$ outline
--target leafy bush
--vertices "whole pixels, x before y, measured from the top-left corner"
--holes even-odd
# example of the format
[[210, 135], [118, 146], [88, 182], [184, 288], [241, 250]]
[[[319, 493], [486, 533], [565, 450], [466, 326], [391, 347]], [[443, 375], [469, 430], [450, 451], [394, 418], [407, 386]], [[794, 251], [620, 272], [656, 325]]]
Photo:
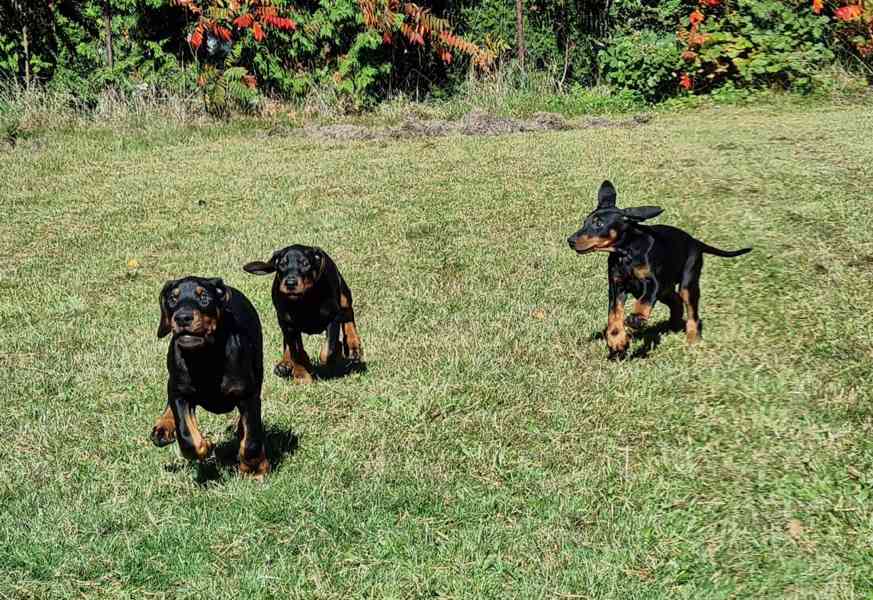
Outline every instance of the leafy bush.
[[708, 16], [696, 9], [689, 18], [689, 29], [679, 33], [687, 46], [682, 56], [687, 64], [683, 81], [684, 87], [705, 91], [730, 81], [739, 86], [755, 87], [774, 86], [805, 92], [812, 90], [815, 72], [835, 57], [826, 44], [829, 19], [814, 14], [806, 3], [801, 5], [791, 0], [736, 0], [736, 4], [721, 6], [714, 2], [714, 8]]
[[636, 91], [649, 101], [658, 101], [672, 94], [676, 90], [675, 73], [681, 64], [680, 53], [675, 35], [644, 30], [639, 32], [634, 32], [614, 38], [607, 49], [601, 52], [599, 57], [605, 79], [620, 88]]

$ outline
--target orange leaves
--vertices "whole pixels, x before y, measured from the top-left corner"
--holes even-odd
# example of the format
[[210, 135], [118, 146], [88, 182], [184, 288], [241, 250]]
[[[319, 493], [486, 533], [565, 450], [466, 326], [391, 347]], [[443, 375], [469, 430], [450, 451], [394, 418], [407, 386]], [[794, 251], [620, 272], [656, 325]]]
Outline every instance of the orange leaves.
[[202, 28], [198, 26], [189, 38], [189, 42], [195, 50], [199, 48], [203, 41], [203, 33]]
[[275, 15], [268, 15], [264, 17], [264, 22], [277, 29], [284, 30], [291, 30], [296, 29], [297, 25], [293, 19], [280, 17]]
[[682, 53], [681, 57], [684, 61], [689, 62], [694, 61], [697, 57], [699, 55], [695, 52], [690, 50], [687, 50]]
[[863, 13], [862, 6], [855, 4], [841, 7], [834, 12], [835, 16], [840, 20], [845, 21], [851, 21], [859, 18]]
[[710, 8], [714, 8], [720, 5], [722, 0], [700, 0], [700, 3], [705, 6]]
[[813, 0], [812, 7], [814, 13], [816, 14], [820, 14], [824, 7], [823, 0]]
[[450, 64], [454, 57], [453, 51], [461, 52], [471, 57], [475, 65], [487, 69], [494, 60], [494, 54], [452, 33], [450, 21], [433, 15], [430, 9], [405, 0], [358, 0], [365, 27], [381, 32], [383, 44], [394, 44], [404, 40], [410, 44], [425, 46], [429, 42], [433, 52], [446, 64]]
[[279, 16], [279, 9], [273, 4], [273, 0], [250, 0], [243, 2], [236, 0], [171, 0], [175, 5], [183, 7], [198, 17], [196, 25], [188, 40], [194, 50], [198, 50], [203, 43], [206, 32], [225, 43], [233, 42], [232, 26], [240, 30], [250, 29], [255, 40], [260, 43], [265, 39], [267, 27], [286, 31], [296, 29], [297, 24], [292, 18]]
[[263, 29], [260, 23], [255, 22], [251, 28], [253, 36], [257, 42], [261, 42], [265, 38], [265, 34]]
[[218, 24], [214, 24], [211, 29], [214, 35], [218, 38], [225, 42], [229, 42], [232, 37], [230, 30]]
[[704, 20], [704, 15], [700, 11], [695, 9], [689, 16], [689, 19], [692, 25], [692, 26], [696, 26]]
[[680, 86], [687, 91], [689, 91], [693, 88], [694, 84], [693, 78], [687, 73], [683, 73], [680, 78], [679, 83]]
[[241, 79], [243, 84], [250, 89], [255, 89], [257, 86], [257, 79], [254, 75], [250, 74], [245, 74]]
[[233, 24], [242, 29], [248, 28], [252, 25], [253, 21], [251, 14], [246, 14], [238, 17], [234, 19]]

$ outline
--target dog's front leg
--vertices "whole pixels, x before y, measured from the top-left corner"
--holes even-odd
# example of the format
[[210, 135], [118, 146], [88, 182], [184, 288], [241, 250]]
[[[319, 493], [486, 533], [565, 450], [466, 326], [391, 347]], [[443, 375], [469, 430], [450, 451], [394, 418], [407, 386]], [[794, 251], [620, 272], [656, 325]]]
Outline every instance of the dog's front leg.
[[191, 460], [205, 460], [209, 455], [212, 449], [212, 444], [201, 434], [195, 414], [195, 405], [189, 399], [177, 396], [173, 398], [170, 403], [176, 425], [176, 436], [183, 456]]
[[339, 341], [341, 325], [341, 318], [339, 315], [327, 325], [326, 338], [322, 346], [320, 354], [320, 362], [323, 366], [331, 364], [337, 358], [339, 351]]
[[260, 398], [253, 398], [241, 404], [237, 435], [240, 441], [239, 452], [239, 469], [241, 473], [251, 475], [260, 481], [271, 468], [266, 456], [263, 427], [261, 419]]
[[632, 314], [626, 320], [626, 325], [635, 329], [643, 327], [648, 322], [659, 292], [659, 287], [656, 280], [652, 278], [647, 278], [642, 280], [643, 292], [635, 302]]
[[286, 378], [291, 377], [298, 383], [309, 383], [313, 382], [311, 363], [303, 345], [301, 332], [297, 331], [285, 331], [283, 328], [283, 343], [284, 347], [283, 358], [276, 366], [274, 370], [276, 375]]
[[610, 358], [619, 358], [623, 357], [629, 346], [630, 341], [625, 328], [625, 308], [626, 292], [610, 272], [609, 295], [609, 304], [608, 321], [606, 331], [606, 340]]
[[170, 405], [168, 404], [163, 412], [157, 419], [150, 434], [150, 438], [154, 445], [160, 447], [171, 444], [175, 441], [176, 430], [175, 419]]

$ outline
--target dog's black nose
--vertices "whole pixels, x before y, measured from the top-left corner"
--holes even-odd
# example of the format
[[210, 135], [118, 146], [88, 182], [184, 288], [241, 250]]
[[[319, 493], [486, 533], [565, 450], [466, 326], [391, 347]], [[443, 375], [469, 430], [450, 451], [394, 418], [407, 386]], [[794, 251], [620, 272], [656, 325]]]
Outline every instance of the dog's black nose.
[[178, 326], [182, 327], [189, 326], [193, 321], [193, 313], [189, 312], [179, 312], [174, 315], [173, 319]]

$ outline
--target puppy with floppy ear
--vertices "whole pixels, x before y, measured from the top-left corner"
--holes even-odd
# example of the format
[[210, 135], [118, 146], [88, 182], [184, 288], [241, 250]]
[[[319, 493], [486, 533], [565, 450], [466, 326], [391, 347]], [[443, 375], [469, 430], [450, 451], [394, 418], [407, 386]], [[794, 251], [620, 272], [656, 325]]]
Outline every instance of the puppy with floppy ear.
[[[703, 243], [678, 228], [662, 225], [646, 226], [642, 222], [662, 214], [663, 209], [656, 206], [644, 206], [621, 209], [616, 206], [617, 193], [611, 182], [605, 180], [599, 189], [597, 208], [585, 218], [581, 228], [566, 240], [579, 255], [597, 251], [610, 253], [608, 261], [609, 279], [609, 311], [606, 339], [611, 357], [623, 357], [631, 342], [624, 325], [636, 328], [643, 326], [648, 320], [656, 301], [660, 300], [670, 307], [670, 325], [675, 329], [685, 328], [688, 342], [695, 342], [699, 338], [702, 325], [699, 315], [699, 280], [702, 269], [703, 254], [731, 257], [748, 253], [751, 247], [735, 251], [723, 251]], [[637, 298], [632, 316], [625, 318], [624, 305], [627, 292]], [[683, 324], [683, 306], [687, 319]]]
[[264, 436], [261, 418], [261, 391], [263, 375], [262, 333], [259, 319], [254, 308], [241, 292], [228, 286], [219, 278], [187, 277], [166, 282], [159, 295], [160, 316], [157, 333], [159, 339], [173, 334], [167, 353], [168, 385], [167, 407], [152, 429], [151, 438], [155, 445], [162, 446], [178, 441], [183, 455], [192, 460], [204, 461], [211, 452], [212, 444], [201, 434], [195, 413], [198, 406], [215, 413], [225, 413], [238, 408], [240, 415], [238, 426], [240, 471], [261, 478], [269, 469], [264, 446]]
[[257, 275], [275, 274], [272, 289], [272, 299], [283, 336], [283, 356], [273, 371], [280, 377], [291, 378], [300, 383], [313, 382], [313, 368], [302, 342], [302, 334], [314, 335], [327, 331], [327, 337], [320, 354], [320, 364], [329, 365], [335, 362], [341, 353], [348, 360], [359, 361], [363, 354], [361, 340], [356, 327], [351, 292], [333, 260], [321, 248], [299, 245], [292, 245], [274, 252], [268, 261], [253, 261], [242, 266], [246, 272]]

